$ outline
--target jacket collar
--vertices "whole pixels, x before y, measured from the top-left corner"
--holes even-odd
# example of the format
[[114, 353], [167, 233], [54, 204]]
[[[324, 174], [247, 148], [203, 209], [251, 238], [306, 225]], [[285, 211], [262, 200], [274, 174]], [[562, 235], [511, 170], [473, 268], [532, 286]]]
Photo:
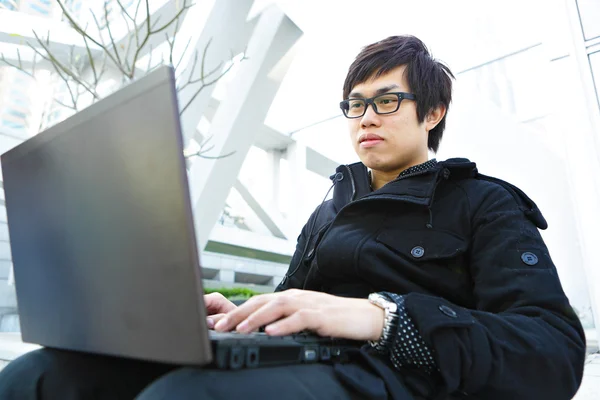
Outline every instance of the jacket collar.
[[346, 205], [353, 201], [366, 197], [389, 197], [389, 196], [409, 198], [414, 202], [429, 206], [432, 200], [435, 189], [442, 176], [443, 167], [439, 163], [434, 167], [422, 173], [399, 178], [387, 184], [381, 188], [375, 191], [371, 191], [369, 175], [367, 167], [360, 162], [348, 165], [340, 165], [336, 170], [336, 174], [331, 177], [335, 185], [333, 196], [333, 202], [337, 212]]

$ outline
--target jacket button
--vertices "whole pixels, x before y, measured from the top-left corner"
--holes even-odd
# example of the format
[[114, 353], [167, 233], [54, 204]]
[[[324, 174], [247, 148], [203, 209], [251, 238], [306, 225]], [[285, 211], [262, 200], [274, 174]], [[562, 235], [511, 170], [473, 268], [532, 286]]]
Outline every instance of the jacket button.
[[439, 310], [444, 314], [452, 318], [456, 318], [457, 317], [457, 313], [452, 309], [449, 307], [445, 305], [441, 305], [440, 307], [439, 305]]
[[416, 258], [420, 258], [424, 256], [425, 250], [420, 246], [415, 246], [411, 251], [411, 255]]
[[538, 257], [534, 254], [530, 252], [526, 252], [522, 254], [521, 258], [524, 263], [531, 266], [536, 265], [538, 262]]

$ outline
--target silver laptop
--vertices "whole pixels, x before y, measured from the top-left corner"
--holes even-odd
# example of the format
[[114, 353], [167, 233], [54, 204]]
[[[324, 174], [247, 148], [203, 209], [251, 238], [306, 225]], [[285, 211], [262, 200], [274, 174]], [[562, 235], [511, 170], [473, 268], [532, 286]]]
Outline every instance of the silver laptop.
[[303, 362], [328, 361], [342, 356], [346, 342], [306, 335], [277, 338], [260, 335], [217, 334], [207, 329], [202, 282], [188, 187], [173, 70], [169, 66], [161, 68], [19, 145], [1, 156], [9, 231], [22, 336], [24, 341], [56, 348], [171, 363], [201, 365], [211, 363], [222, 368], [237, 368]]

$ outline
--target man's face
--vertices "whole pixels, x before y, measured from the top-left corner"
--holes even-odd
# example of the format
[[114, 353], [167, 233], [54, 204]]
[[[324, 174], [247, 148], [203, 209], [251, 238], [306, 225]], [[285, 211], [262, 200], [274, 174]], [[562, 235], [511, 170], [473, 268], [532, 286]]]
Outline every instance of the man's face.
[[[428, 157], [427, 139], [428, 139], [427, 127], [425, 123], [419, 123], [416, 110], [416, 101], [404, 99], [395, 113], [384, 115], [377, 115], [369, 104], [363, 117], [348, 120], [350, 135], [354, 149], [363, 164], [375, 171], [388, 172], [400, 172], [409, 167], [426, 161]], [[355, 86], [351, 91], [349, 98], [370, 98], [385, 92], [411, 92], [404, 76], [405, 66], [401, 66], [377, 78], [368, 80]], [[365, 140], [371, 138], [375, 140]]]

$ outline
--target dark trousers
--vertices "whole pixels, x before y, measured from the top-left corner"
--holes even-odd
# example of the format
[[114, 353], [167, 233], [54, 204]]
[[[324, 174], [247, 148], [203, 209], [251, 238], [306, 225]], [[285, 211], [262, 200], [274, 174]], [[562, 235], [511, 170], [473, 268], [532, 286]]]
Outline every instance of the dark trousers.
[[[13, 361], [0, 372], [0, 400], [55, 400], [95, 399], [128, 400], [133, 399], [146, 400], [169, 399], [287, 399], [388, 399], [388, 393], [383, 381], [373, 374], [361, 368], [351, 371], [349, 379], [347, 373], [340, 373], [335, 366], [324, 364], [308, 364], [229, 371], [204, 368], [183, 368], [169, 365], [51, 349], [40, 349], [27, 354]], [[392, 398], [411, 400], [411, 396], [406, 392], [401, 394], [395, 392]]]

